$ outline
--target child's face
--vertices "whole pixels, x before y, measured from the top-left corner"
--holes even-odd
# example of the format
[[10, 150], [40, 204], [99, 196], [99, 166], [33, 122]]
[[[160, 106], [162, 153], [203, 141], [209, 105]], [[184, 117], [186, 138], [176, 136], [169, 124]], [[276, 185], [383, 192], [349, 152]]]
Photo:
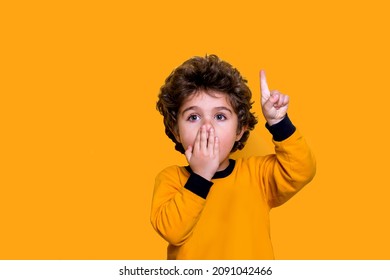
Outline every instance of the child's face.
[[183, 146], [186, 151], [189, 145], [194, 146], [196, 136], [201, 126], [205, 125], [208, 133], [211, 127], [213, 127], [216, 135], [219, 139], [219, 161], [220, 163], [218, 171], [225, 169], [229, 163], [229, 155], [234, 143], [240, 139], [244, 132], [243, 128], [237, 135], [238, 121], [238, 117], [231, 105], [226, 94], [219, 92], [212, 92], [212, 95], [208, 94], [204, 91], [199, 91], [199, 92], [188, 97], [179, 109], [178, 115], [177, 130], [175, 134], [176, 138]]

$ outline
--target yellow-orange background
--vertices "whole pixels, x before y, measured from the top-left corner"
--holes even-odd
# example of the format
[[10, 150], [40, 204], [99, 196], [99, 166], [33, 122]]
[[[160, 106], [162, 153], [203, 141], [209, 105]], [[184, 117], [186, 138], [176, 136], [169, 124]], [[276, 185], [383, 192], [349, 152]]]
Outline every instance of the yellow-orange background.
[[[173, 144], [165, 135], [161, 117], [155, 109], [156, 95], [170, 71], [191, 56], [215, 53], [238, 68], [248, 80], [254, 95], [254, 110], [260, 118], [258, 69], [266, 69], [270, 87], [291, 95], [290, 116], [306, 137], [317, 157], [318, 171], [314, 180], [300, 193], [285, 205], [271, 211], [272, 238], [277, 259], [390, 259], [389, 222], [390, 206], [388, 112], [389, 96], [389, 9], [384, 1], [208, 1], [10, 1], [0, 4], [1, 51], [0, 102], [0, 259], [164, 259], [166, 243], [153, 231], [149, 221], [149, 213], [155, 175], [169, 164], [186, 164], [183, 157], [174, 151]], [[271, 139], [261, 120], [244, 150], [234, 156], [245, 156], [272, 152]]]

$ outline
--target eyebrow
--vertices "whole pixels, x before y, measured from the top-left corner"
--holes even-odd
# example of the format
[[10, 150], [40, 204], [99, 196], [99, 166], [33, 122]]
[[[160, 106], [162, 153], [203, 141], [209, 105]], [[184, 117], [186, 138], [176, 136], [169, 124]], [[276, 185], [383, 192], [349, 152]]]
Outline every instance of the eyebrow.
[[[224, 106], [220, 106], [218, 107], [212, 108], [217, 111], [221, 111], [223, 110], [227, 111], [231, 114], [232, 114], [232, 110]], [[197, 106], [191, 106], [185, 109], [181, 112], [181, 115], [184, 115], [187, 111], [199, 109], [199, 107]]]

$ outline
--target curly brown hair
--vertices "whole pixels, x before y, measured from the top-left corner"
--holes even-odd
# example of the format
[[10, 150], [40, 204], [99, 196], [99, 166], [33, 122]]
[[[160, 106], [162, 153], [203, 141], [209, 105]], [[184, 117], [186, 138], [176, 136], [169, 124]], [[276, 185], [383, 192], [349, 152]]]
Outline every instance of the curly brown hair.
[[207, 55], [204, 57], [194, 57], [186, 61], [172, 72], [165, 80], [165, 84], [161, 87], [156, 108], [164, 116], [165, 133], [175, 144], [175, 149], [182, 153], [186, 152], [181, 144], [176, 140], [174, 132], [175, 132], [177, 123], [177, 115], [180, 107], [188, 96], [201, 90], [208, 91], [217, 91], [226, 94], [238, 118], [237, 134], [239, 134], [243, 128], [246, 130], [240, 140], [235, 142], [231, 152], [242, 149], [245, 145], [250, 133], [254, 128], [257, 123], [257, 117], [250, 111], [252, 107], [253, 102], [251, 102], [252, 93], [247, 85], [247, 80], [242, 77], [238, 70], [234, 68], [228, 63], [221, 60], [217, 55]]

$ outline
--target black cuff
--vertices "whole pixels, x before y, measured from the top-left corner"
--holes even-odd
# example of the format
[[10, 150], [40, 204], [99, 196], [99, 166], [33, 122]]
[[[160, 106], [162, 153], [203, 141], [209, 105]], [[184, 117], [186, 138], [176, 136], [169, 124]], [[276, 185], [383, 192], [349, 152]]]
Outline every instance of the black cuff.
[[271, 126], [266, 123], [266, 127], [273, 136], [274, 141], [282, 141], [288, 138], [294, 133], [296, 129], [289, 118], [287, 114], [284, 119], [278, 123]]
[[199, 196], [205, 199], [207, 199], [206, 198], [213, 183], [200, 176], [195, 173], [191, 173], [191, 174], [186, 183], [184, 187], [185, 188]]

